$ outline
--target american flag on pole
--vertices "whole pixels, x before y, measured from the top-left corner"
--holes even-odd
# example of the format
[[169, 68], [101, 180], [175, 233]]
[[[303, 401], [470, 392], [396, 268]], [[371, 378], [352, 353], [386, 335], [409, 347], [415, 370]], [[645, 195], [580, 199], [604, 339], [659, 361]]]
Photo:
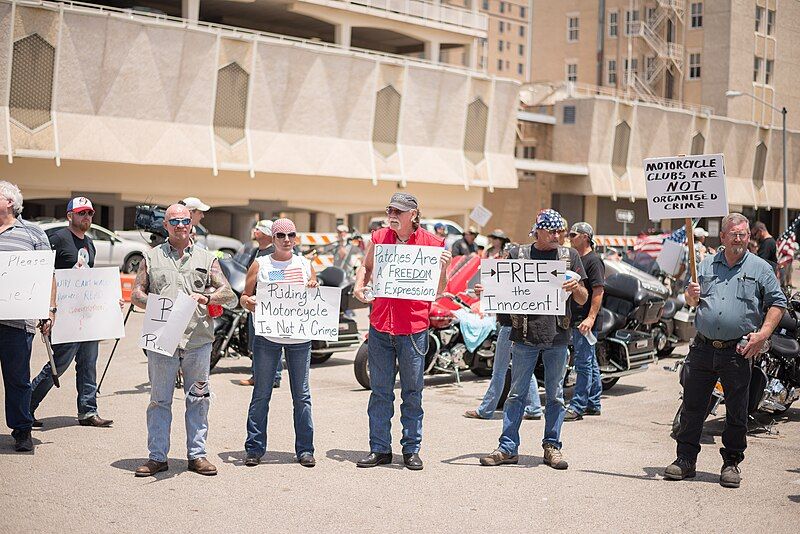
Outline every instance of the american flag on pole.
[[800, 223], [800, 215], [790, 224], [788, 229], [781, 234], [777, 240], [777, 257], [779, 267], [783, 267], [791, 262], [794, 258], [795, 252], [800, 248], [797, 241], [796, 229]]
[[[682, 244], [686, 244], [687, 240], [687, 235], [685, 225], [682, 225], [681, 227], [669, 234], [663, 234], [647, 236], [638, 241], [633, 248], [636, 253], [643, 253], [655, 258], [657, 258], [663, 246], [663, 241], [666, 239]], [[696, 218], [693, 222], [693, 227], [700, 220]]]
[[298, 267], [294, 267], [283, 270], [274, 270], [269, 272], [269, 281], [278, 284], [304, 284], [304, 279], [302, 269]]

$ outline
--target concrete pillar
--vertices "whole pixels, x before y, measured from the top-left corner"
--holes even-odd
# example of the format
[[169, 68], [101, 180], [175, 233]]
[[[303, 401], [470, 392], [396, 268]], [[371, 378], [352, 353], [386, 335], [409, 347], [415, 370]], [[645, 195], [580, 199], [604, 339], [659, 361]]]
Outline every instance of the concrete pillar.
[[473, 40], [472, 44], [464, 45], [464, 49], [466, 61], [466, 67], [473, 69], [478, 69], [478, 58], [479, 42], [477, 38]]
[[593, 195], [586, 195], [584, 198], [584, 221], [590, 224], [593, 228], [597, 229], [598, 205], [598, 197]]
[[340, 45], [344, 48], [349, 48], [351, 45], [352, 25], [346, 22], [343, 22], [334, 26], [335, 31], [334, 40], [335, 43]]
[[200, 0], [181, 0], [182, 12], [182, 18], [192, 21], [199, 21], [199, 16]]
[[424, 44], [424, 58], [437, 63], [440, 61], [440, 42], [436, 41], [425, 41]]

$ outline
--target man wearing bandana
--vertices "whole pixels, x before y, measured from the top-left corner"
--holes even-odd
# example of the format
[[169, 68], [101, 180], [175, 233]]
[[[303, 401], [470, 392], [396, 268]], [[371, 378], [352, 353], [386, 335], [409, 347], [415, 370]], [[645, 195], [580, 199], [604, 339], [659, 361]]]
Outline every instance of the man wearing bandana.
[[[557, 470], [567, 469], [568, 465], [561, 451], [560, 435], [566, 411], [563, 396], [563, 382], [568, 356], [568, 348], [571, 338], [570, 300], [566, 300], [564, 316], [542, 315], [512, 315], [512, 384], [504, 409], [503, 429], [497, 449], [479, 461], [485, 466], [495, 466], [518, 463], [519, 432], [532, 375], [540, 357], [544, 363], [546, 397], [544, 438], [542, 442], [545, 464]], [[577, 251], [559, 245], [560, 234], [565, 228], [564, 220], [556, 210], [548, 209], [539, 213], [530, 235], [535, 236], [535, 241], [530, 245], [511, 249], [511, 258], [565, 261], [567, 270], [575, 272], [578, 276], [567, 279], [562, 288], [579, 306], [587, 302], [589, 292], [580, 281], [587, 277]], [[483, 286], [475, 285], [476, 294], [482, 292]]]

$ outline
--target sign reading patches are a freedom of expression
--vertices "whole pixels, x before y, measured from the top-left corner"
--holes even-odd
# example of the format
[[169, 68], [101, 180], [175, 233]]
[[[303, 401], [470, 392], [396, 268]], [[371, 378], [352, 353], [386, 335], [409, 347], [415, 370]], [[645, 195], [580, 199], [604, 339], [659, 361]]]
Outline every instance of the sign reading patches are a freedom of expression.
[[721, 217], [728, 214], [728, 207], [723, 157], [722, 153], [705, 155], [684, 156], [644, 159], [644, 171], [648, 201], [648, 212], [651, 220], [710, 217]]

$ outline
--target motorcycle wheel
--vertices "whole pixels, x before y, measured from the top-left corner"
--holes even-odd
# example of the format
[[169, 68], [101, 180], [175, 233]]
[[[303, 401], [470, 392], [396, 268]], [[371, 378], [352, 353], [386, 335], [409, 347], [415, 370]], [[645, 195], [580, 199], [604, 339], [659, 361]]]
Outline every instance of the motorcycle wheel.
[[470, 369], [472, 373], [479, 377], [491, 377], [492, 373], [492, 369], [487, 367], [473, 367]]
[[370, 391], [370, 379], [368, 365], [368, 346], [366, 340], [359, 348], [356, 354], [354, 362], [354, 371], [355, 377], [359, 384], [366, 389]]
[[212, 344], [211, 356], [210, 361], [210, 369], [213, 369], [224, 355], [223, 351], [221, 349], [223, 343], [225, 338], [222, 334], [215, 337], [215, 338]]
[[312, 365], [324, 363], [331, 358], [333, 353], [329, 353], [315, 354], [311, 353], [311, 363]]
[[612, 378], [605, 378], [601, 379], [602, 386], [602, 390], [605, 391], [609, 390], [618, 382], [619, 378], [620, 377], [616, 377]]
[[[670, 437], [674, 440], [679, 427], [681, 408], [682, 410], [682, 402], [674, 417], [672, 425], [672, 429], [670, 433]], [[715, 400], [713, 395], [709, 402], [704, 421], [708, 418], [715, 404]]]

